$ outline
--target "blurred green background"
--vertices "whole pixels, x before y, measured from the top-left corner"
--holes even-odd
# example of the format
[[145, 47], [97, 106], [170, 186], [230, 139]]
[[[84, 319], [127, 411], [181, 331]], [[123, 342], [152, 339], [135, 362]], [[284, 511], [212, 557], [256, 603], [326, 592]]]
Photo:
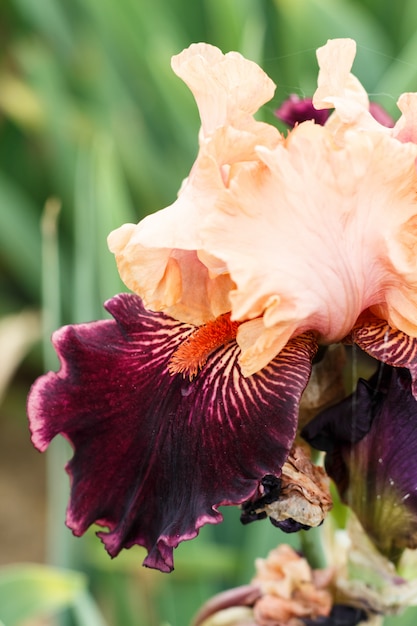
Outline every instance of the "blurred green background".
[[[266, 522], [241, 528], [238, 511], [226, 510], [224, 525], [202, 529], [198, 539], [177, 549], [175, 572], [169, 576], [141, 568], [143, 553], [138, 547], [111, 562], [94, 535], [75, 541], [63, 524], [68, 485], [62, 467], [70, 452], [59, 442], [45, 458], [34, 451], [29, 443], [24, 404], [31, 381], [46, 368], [57, 366], [49, 342], [50, 331], [64, 323], [85, 321], [103, 317], [102, 301], [124, 289], [106, 245], [107, 233], [124, 222], [133, 221], [172, 202], [196, 155], [199, 118], [192, 96], [170, 69], [170, 58], [194, 41], [206, 41], [226, 51], [236, 50], [260, 64], [277, 84], [276, 96], [259, 115], [275, 124], [274, 111], [289, 94], [313, 95], [317, 74], [315, 49], [334, 37], [352, 36], [359, 44], [354, 70], [372, 97], [397, 118], [396, 99], [402, 91], [417, 91], [417, 2], [409, 0], [168, 0], [2, 0], [0, 7], [0, 511], [0, 617], [4, 624], [84, 624], [88, 626], [185, 626], [201, 603], [217, 590], [248, 581], [252, 575], [254, 556], [264, 556], [279, 540], [278, 531]], [[414, 617], [388, 619], [388, 624], [414, 624]], [[70, 572], [40, 568], [44, 562]]]

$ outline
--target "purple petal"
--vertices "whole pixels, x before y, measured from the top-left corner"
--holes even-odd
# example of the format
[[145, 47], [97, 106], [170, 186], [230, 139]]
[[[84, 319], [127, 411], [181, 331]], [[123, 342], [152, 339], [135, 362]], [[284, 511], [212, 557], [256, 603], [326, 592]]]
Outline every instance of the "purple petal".
[[[314, 448], [327, 452], [332, 452], [337, 445], [348, 444], [353, 445], [362, 439], [370, 430], [373, 418], [372, 407], [373, 402], [368, 383], [360, 378], [355, 394], [342, 402], [332, 406], [320, 413], [303, 428], [301, 434]], [[335, 410], [339, 416], [343, 413], [343, 419], [335, 419]]]
[[313, 105], [312, 98], [305, 98], [301, 99], [295, 94], [291, 94], [288, 99], [284, 101], [281, 105], [275, 112], [276, 117], [292, 128], [298, 123], [310, 120], [314, 120], [318, 125], [324, 125], [330, 115], [330, 111], [327, 109], [318, 110]]
[[[408, 372], [404, 369], [382, 366], [380, 370], [368, 382], [360, 380], [355, 394], [325, 412], [303, 429], [302, 435], [314, 446], [319, 442], [318, 435], [320, 422], [324, 427], [323, 440], [328, 442], [322, 447], [329, 452], [326, 456], [326, 469], [337, 484], [342, 500], [351, 507], [367, 532], [382, 553], [394, 560], [405, 547], [417, 548], [417, 402], [411, 392], [411, 381]], [[329, 421], [333, 421], [333, 440], [331, 446], [328, 427]], [[358, 440], [357, 432], [369, 428], [368, 433]], [[350, 442], [346, 436], [350, 425], [353, 434]], [[364, 424], [357, 426], [363, 420]]]
[[55, 334], [54, 343], [61, 360], [61, 371], [42, 376], [33, 386], [28, 402], [33, 444], [43, 451], [55, 435], [62, 434], [74, 446], [74, 455], [67, 468], [71, 478], [71, 495], [66, 522], [76, 535], [82, 535], [94, 522], [110, 530], [98, 533], [112, 557], [124, 547], [140, 544], [149, 550], [144, 565], [167, 571], [173, 569], [173, 550], [182, 540], [194, 538], [202, 525], [222, 521], [218, 506], [242, 503], [255, 493], [263, 476], [269, 474], [279, 475], [295, 437], [299, 400], [311, 372], [311, 362], [317, 347], [313, 335], [307, 334], [290, 341], [284, 350], [262, 371], [248, 378], [242, 378], [237, 360], [239, 350], [235, 340], [219, 348], [209, 356], [203, 368], [191, 382], [179, 374], [171, 375], [168, 368], [170, 358], [177, 348], [196, 329], [162, 314], [146, 311], [137, 295], [121, 294], [108, 302], [105, 307], [116, 319], [65, 327]]
[[[295, 94], [291, 94], [281, 105], [275, 112], [276, 117], [292, 128], [297, 124], [306, 121], [312, 120], [317, 124], [324, 125], [332, 112], [328, 109], [315, 109], [312, 98], [300, 98]], [[395, 123], [391, 116], [385, 110], [382, 106], [372, 101], [369, 106], [369, 110], [372, 116], [382, 125], [389, 127], [393, 127]]]
[[403, 332], [390, 327], [385, 320], [375, 317], [353, 329], [350, 337], [362, 350], [366, 351], [369, 355], [383, 363], [395, 367], [404, 367], [408, 369], [412, 378], [412, 392], [417, 400], [417, 339], [409, 336]]

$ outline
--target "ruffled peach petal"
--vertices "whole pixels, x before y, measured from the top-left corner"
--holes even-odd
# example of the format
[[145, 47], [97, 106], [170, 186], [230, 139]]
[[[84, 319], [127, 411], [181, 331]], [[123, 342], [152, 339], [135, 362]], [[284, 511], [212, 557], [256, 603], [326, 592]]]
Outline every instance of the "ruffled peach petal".
[[319, 109], [326, 108], [335, 108], [335, 100], [350, 100], [364, 106], [368, 105], [368, 97], [366, 92], [357, 80], [351, 73], [352, 67], [356, 53], [356, 44], [354, 40], [347, 38], [328, 40], [327, 44], [317, 49], [316, 55], [319, 65], [318, 86], [314, 96], [314, 106]]
[[[372, 307], [371, 310], [380, 318], [387, 321], [391, 327], [398, 329], [413, 338], [417, 337], [416, 296], [415, 291], [411, 288], [404, 286], [402, 292], [395, 289], [391, 290], [392, 304], [381, 305]], [[387, 295], [387, 299], [389, 299], [390, 292], [388, 290]]]
[[195, 251], [164, 248], [148, 248], [137, 242], [137, 227], [132, 224], [127, 224], [110, 234], [108, 241], [110, 249], [115, 254], [119, 272], [122, 279], [133, 292], [141, 295], [146, 306], [155, 311], [163, 311], [181, 321], [202, 324], [230, 310], [229, 293], [233, 285], [228, 274], [211, 277], [209, 271], [199, 259]]
[[200, 230], [205, 218], [237, 171], [247, 163], [258, 160], [255, 146], [262, 145], [273, 147], [283, 140], [276, 128], [256, 121], [252, 115], [258, 107], [273, 95], [274, 85], [259, 67], [235, 52], [224, 56], [217, 48], [204, 44], [195, 44], [173, 59], [173, 68], [192, 90], [199, 106], [203, 127], [200, 137], [200, 151], [190, 174], [181, 187], [178, 198], [172, 205], [147, 217], [136, 226], [126, 225], [110, 234], [108, 241], [111, 251], [115, 253], [120, 274], [126, 285], [141, 297], [149, 308], [167, 313], [183, 321], [202, 324], [230, 309], [229, 292], [234, 286], [226, 266], [209, 251], [203, 249]]
[[[151, 298], [155, 310], [171, 306], [177, 302], [181, 293], [181, 277], [177, 263], [171, 258], [172, 250], [164, 248], [158, 250], [146, 248], [135, 243], [135, 224], [125, 224], [110, 234], [108, 238], [108, 244], [111, 252], [115, 254], [118, 268], [121, 278], [132, 291], [142, 294], [144, 302], [148, 305]], [[159, 297], [154, 297], [157, 290]]]
[[[292, 617], [308, 617], [313, 621], [319, 617], [329, 615], [332, 605], [332, 598], [329, 590], [317, 586], [315, 576], [307, 561], [293, 550], [289, 545], [281, 544], [276, 549], [271, 551], [266, 559], [256, 559], [256, 566], [257, 573], [251, 584], [259, 586], [264, 595], [255, 603], [254, 613], [258, 623], [267, 626], [274, 624], [287, 624]], [[323, 580], [330, 580], [333, 573], [329, 572]]]
[[[258, 153], [263, 163], [249, 164], [238, 172], [206, 220], [202, 233], [204, 248], [225, 262], [236, 285], [230, 296], [233, 318], [239, 320], [262, 317], [266, 345], [273, 345], [273, 331], [278, 338], [289, 332], [317, 331], [325, 343], [337, 342], [348, 333], [361, 313], [371, 306], [384, 308], [389, 323], [408, 333], [417, 319], [417, 266], [414, 261], [413, 249], [417, 244], [417, 233], [409, 225], [415, 221], [417, 179], [415, 167], [416, 144], [403, 144], [384, 133], [352, 132], [346, 135], [343, 145], [336, 150], [328, 128], [305, 121], [291, 132], [286, 143], [271, 150], [259, 146]], [[243, 344], [242, 365], [247, 357]], [[253, 369], [244, 364], [245, 372]]]
[[410, 142], [417, 143], [417, 93], [403, 93], [400, 97], [397, 103], [402, 115], [394, 127], [394, 135], [400, 142]]
[[225, 55], [216, 47], [205, 43], [193, 44], [178, 55], [173, 57], [171, 63], [174, 71], [188, 86], [194, 95], [199, 109], [204, 135], [212, 133], [216, 128], [226, 125], [245, 126], [251, 120], [251, 116], [266, 102], [273, 97], [275, 89], [274, 83], [257, 64], [246, 59], [237, 52], [230, 52]]
[[262, 317], [244, 323], [239, 326], [237, 337], [237, 342], [241, 350], [241, 354], [239, 358], [239, 362], [243, 376], [249, 376], [265, 367], [283, 348], [294, 333], [295, 327], [289, 327], [284, 325], [281, 329], [275, 326], [272, 328], [266, 328]]
[[173, 59], [174, 70], [192, 88], [203, 120], [198, 157], [176, 200], [171, 206], [142, 220], [137, 226], [127, 226], [111, 235], [108, 242], [116, 257], [123, 280], [151, 309], [164, 311], [183, 321], [201, 325], [231, 309], [232, 319], [242, 322], [237, 339], [242, 350], [240, 364], [246, 376], [264, 367], [292, 336], [311, 330], [325, 343], [337, 342], [348, 334], [363, 311], [370, 309], [392, 327], [417, 337], [417, 268], [414, 251], [417, 247], [416, 206], [417, 176], [416, 170], [417, 146], [413, 139], [415, 99], [410, 93], [398, 101], [404, 116], [393, 130], [371, 116], [367, 94], [351, 72], [356, 43], [349, 39], [328, 41], [318, 52], [320, 71], [314, 105], [336, 109], [324, 126], [303, 121], [284, 139], [274, 127], [255, 121], [252, 113], [273, 94], [273, 84], [259, 68], [236, 53], [224, 55], [216, 48], [203, 44], [194, 45]]
[[354, 40], [347, 38], [329, 40], [326, 44], [317, 50], [317, 57], [320, 68], [318, 79], [318, 87], [313, 97], [313, 106], [318, 109], [327, 109], [332, 108], [337, 109], [326, 124], [336, 132], [340, 125], [350, 125], [354, 124], [363, 128], [381, 130], [381, 125], [369, 111], [370, 106], [368, 96], [360, 82], [351, 72], [352, 67], [356, 52], [356, 44]]
[[110, 250], [115, 254], [119, 272], [123, 281], [132, 291], [141, 296], [147, 307], [157, 311], [164, 311], [182, 321], [197, 324], [205, 323], [230, 309], [229, 292], [233, 285], [226, 268], [214, 276], [199, 258], [197, 251], [201, 246], [198, 231], [204, 215], [224, 185], [220, 169], [213, 158], [205, 153], [199, 159], [180, 191], [178, 199], [170, 206], [154, 214], [148, 216], [136, 225], [127, 224], [109, 234], [108, 243]]

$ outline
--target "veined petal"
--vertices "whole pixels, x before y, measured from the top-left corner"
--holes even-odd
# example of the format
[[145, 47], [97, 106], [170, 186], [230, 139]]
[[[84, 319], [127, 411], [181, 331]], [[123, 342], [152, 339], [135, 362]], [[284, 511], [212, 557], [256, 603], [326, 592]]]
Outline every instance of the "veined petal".
[[362, 319], [351, 332], [350, 337], [361, 349], [365, 351], [371, 356], [381, 362], [391, 366], [405, 368], [409, 370], [412, 380], [412, 393], [417, 400], [417, 338], [411, 337], [405, 333], [391, 327], [383, 320], [375, 317], [367, 316]]
[[295, 437], [299, 399], [308, 379], [316, 346], [315, 337], [307, 334], [291, 341], [282, 353], [257, 375], [243, 379], [237, 359], [238, 347], [234, 340], [210, 352], [203, 368], [191, 381], [180, 374], [170, 375], [170, 360], [176, 349], [195, 333], [195, 327], [146, 310], [137, 296], [122, 294], [109, 301], [105, 306], [116, 319], [66, 327], [57, 333], [54, 340], [61, 362], [61, 371], [42, 376], [32, 388], [28, 402], [33, 444], [43, 451], [55, 435], [61, 434], [71, 442], [75, 452], [67, 468], [71, 478], [71, 497], [66, 521], [76, 535], [82, 535], [94, 522], [109, 529], [99, 534], [112, 557], [124, 547], [140, 544], [149, 550], [145, 565], [167, 571], [173, 568], [173, 550], [181, 541], [193, 538], [203, 524], [221, 522], [218, 506], [242, 503], [253, 495], [266, 474], [279, 475]]

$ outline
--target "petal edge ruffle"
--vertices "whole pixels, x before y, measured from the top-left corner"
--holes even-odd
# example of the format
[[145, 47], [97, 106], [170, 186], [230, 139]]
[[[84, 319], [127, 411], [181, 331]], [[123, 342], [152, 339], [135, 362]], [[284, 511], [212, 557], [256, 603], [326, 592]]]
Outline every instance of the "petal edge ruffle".
[[195, 328], [162, 314], [146, 311], [137, 295], [121, 294], [105, 304], [115, 319], [66, 327], [55, 336], [55, 345], [62, 362], [61, 371], [43, 376], [33, 385], [28, 405], [33, 441], [39, 449], [44, 449], [55, 435], [61, 433], [72, 443], [74, 454], [67, 467], [71, 480], [71, 497], [66, 521], [76, 535], [82, 535], [94, 522], [109, 529], [98, 533], [109, 553], [115, 557], [121, 549], [140, 543], [149, 551], [144, 564], [167, 572], [173, 568], [173, 550], [181, 541], [193, 538], [203, 524], [222, 521], [218, 506], [242, 503], [255, 493], [263, 476], [270, 473], [278, 476], [295, 437], [299, 399], [309, 377], [316, 344], [314, 335], [306, 334], [292, 340], [270, 364], [256, 375], [246, 378], [241, 375], [237, 357], [240, 348], [233, 341], [210, 355], [202, 371], [191, 381], [169, 373], [168, 362], [177, 347]]

